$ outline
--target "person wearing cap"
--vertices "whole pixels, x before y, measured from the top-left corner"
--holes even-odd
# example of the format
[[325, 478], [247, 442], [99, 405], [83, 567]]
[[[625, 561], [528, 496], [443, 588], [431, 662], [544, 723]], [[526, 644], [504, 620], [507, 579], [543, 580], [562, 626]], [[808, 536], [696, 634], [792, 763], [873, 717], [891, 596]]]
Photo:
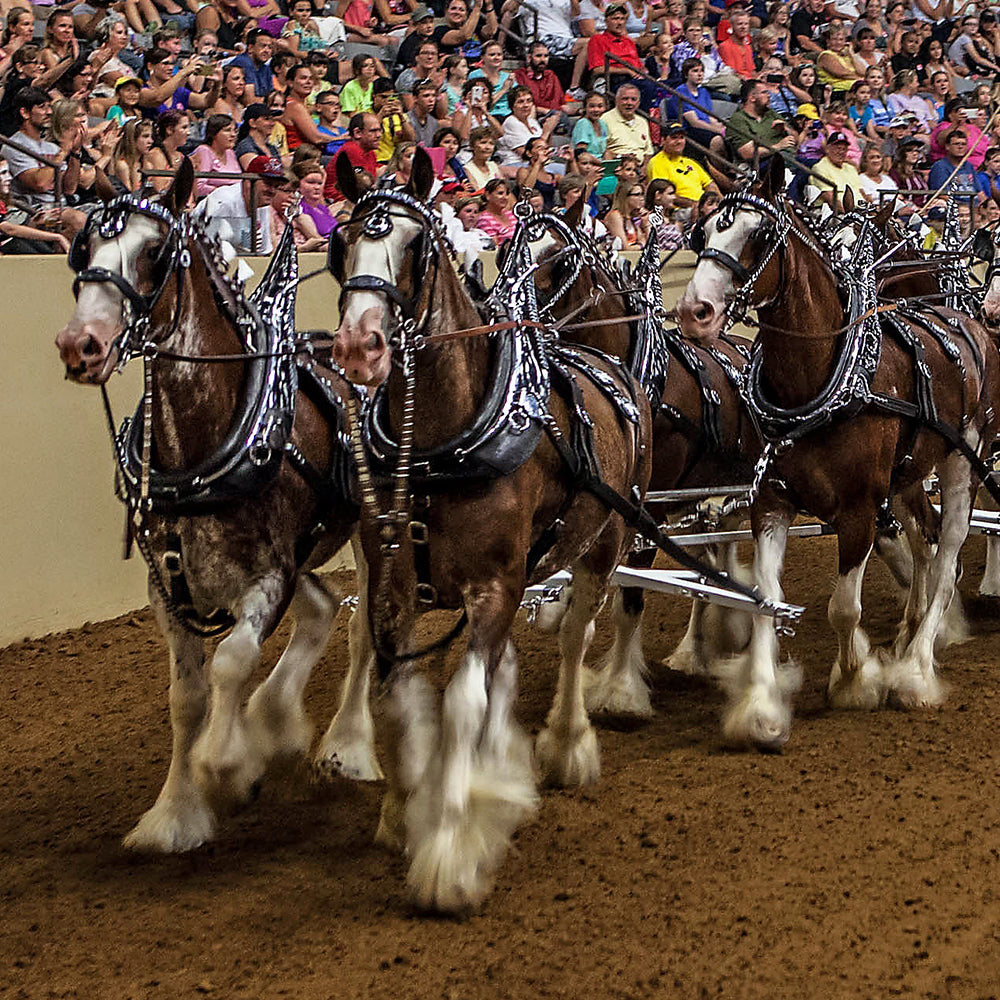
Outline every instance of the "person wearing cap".
[[434, 41], [435, 14], [428, 6], [421, 4], [413, 10], [410, 20], [414, 28], [403, 40], [397, 52], [396, 65], [400, 67], [410, 67], [414, 65], [417, 52], [421, 44], [427, 40]]
[[142, 88], [142, 82], [137, 78], [129, 76], [120, 78], [116, 81], [115, 88], [116, 103], [109, 108], [105, 117], [119, 125], [131, 118], [142, 115], [138, 107], [139, 98]]
[[263, 103], [255, 103], [246, 108], [234, 151], [239, 162], [241, 169], [245, 170], [248, 163], [259, 156], [277, 159], [281, 158], [280, 151], [271, 143], [270, 138], [275, 118]]
[[977, 190], [977, 182], [976, 169], [966, 156], [969, 145], [969, 137], [964, 127], [953, 127], [946, 135], [944, 144], [946, 155], [932, 165], [928, 178], [928, 188], [935, 191], [958, 192], [965, 194], [974, 194]]
[[264, 100], [273, 87], [273, 81], [270, 60], [274, 50], [274, 38], [261, 28], [253, 28], [246, 35], [247, 50], [235, 57], [228, 65], [234, 65], [243, 69], [247, 90], [246, 99], [251, 104]]
[[626, 66], [633, 66], [637, 71], [643, 69], [635, 42], [629, 37], [626, 30], [628, 15], [626, 5], [619, 3], [611, 3], [604, 10], [605, 31], [597, 32], [589, 38], [586, 49], [581, 51], [574, 69], [574, 82], [582, 79], [583, 64], [594, 75], [595, 86], [598, 79], [603, 80], [605, 54], [621, 59], [626, 65], [614, 61], [610, 65], [611, 86], [614, 91], [623, 81], [634, 78]]
[[637, 114], [640, 102], [640, 94], [638, 86], [630, 81], [620, 84], [615, 94], [615, 106], [600, 118], [608, 128], [608, 141], [605, 151], [605, 158], [614, 159], [626, 153], [635, 155], [643, 166], [652, 157], [653, 151], [648, 122]]
[[[205, 220], [208, 234], [226, 241], [243, 253], [252, 248], [252, 230], [250, 210], [252, 181], [244, 180], [240, 183], [214, 188], [192, 211], [191, 216]], [[256, 185], [257, 252], [268, 255], [274, 249], [271, 240], [268, 208], [278, 187], [287, 181], [280, 159], [258, 156], [248, 163], [244, 172], [259, 175], [261, 179]]]
[[[897, 148], [889, 174], [900, 192], [919, 190], [926, 190], [928, 186], [926, 173], [919, 168], [924, 156], [924, 145], [916, 138], [908, 138], [901, 141]], [[897, 203], [895, 214], [904, 217], [909, 216], [926, 202], [926, 197], [921, 195], [900, 198]]]
[[671, 123], [661, 128], [661, 151], [651, 158], [646, 169], [647, 180], [662, 179], [672, 181], [676, 190], [676, 206], [681, 209], [696, 207], [704, 191], [720, 191], [711, 176], [694, 160], [683, 155], [686, 139], [683, 127], [678, 123]]
[[[837, 131], [828, 136], [826, 144], [826, 152], [822, 159], [812, 168], [813, 174], [808, 177], [805, 191], [807, 204], [812, 205], [818, 201], [826, 205], [833, 213], [839, 213], [842, 209], [842, 199], [847, 188], [851, 189], [856, 202], [861, 202], [863, 198], [860, 177], [856, 167], [848, 161], [849, 138], [845, 132]], [[821, 180], [816, 175], [820, 175], [825, 180]]]

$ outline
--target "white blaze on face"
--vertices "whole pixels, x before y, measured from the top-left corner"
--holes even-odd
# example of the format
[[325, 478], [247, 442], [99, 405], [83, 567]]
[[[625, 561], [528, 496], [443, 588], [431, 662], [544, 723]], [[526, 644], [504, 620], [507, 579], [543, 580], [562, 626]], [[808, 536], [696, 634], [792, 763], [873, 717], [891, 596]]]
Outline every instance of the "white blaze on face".
[[[144, 245], [160, 237], [160, 227], [152, 218], [136, 215], [131, 217], [122, 233], [114, 239], [104, 240], [97, 236], [92, 240], [93, 249], [87, 267], [92, 268], [103, 268], [113, 273], [122, 275], [133, 287], [138, 287], [137, 262]], [[70, 325], [99, 324], [120, 330], [123, 319], [124, 297], [115, 285], [109, 282], [86, 282], [81, 284], [79, 295]]]
[[[717, 333], [724, 321], [728, 298], [736, 291], [734, 272], [717, 260], [700, 259], [677, 307], [682, 330], [685, 334], [698, 337]], [[748, 209], [738, 210], [732, 224], [722, 231], [718, 229], [718, 213], [705, 222], [705, 246], [723, 252], [738, 261], [747, 242], [763, 221], [761, 213]]]

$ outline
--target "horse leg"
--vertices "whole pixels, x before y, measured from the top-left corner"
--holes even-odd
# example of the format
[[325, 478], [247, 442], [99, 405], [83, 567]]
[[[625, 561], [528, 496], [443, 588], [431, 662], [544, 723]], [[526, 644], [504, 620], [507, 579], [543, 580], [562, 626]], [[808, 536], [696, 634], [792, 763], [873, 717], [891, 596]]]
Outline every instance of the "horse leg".
[[211, 705], [208, 720], [192, 751], [192, 759], [197, 777], [204, 789], [231, 801], [242, 802], [249, 798], [264, 771], [264, 758], [248, 733], [241, 701], [247, 682], [260, 660], [262, 643], [278, 619], [287, 593], [288, 581], [275, 572], [256, 583], [244, 596], [236, 624], [228, 636], [220, 642], [210, 665]]
[[975, 484], [969, 463], [962, 455], [953, 452], [948, 457], [939, 473], [941, 488], [941, 522], [937, 549], [930, 567], [928, 589], [931, 599], [928, 608], [902, 657], [889, 674], [889, 688], [904, 707], [939, 706], [946, 693], [934, 670], [934, 645], [941, 623], [954, 596], [960, 550], [966, 539], [975, 492]]
[[325, 650], [339, 606], [339, 596], [334, 594], [312, 573], [301, 573], [298, 578], [290, 609], [296, 621], [292, 636], [269, 676], [257, 688], [249, 700], [246, 711], [246, 721], [249, 737], [266, 763], [277, 756], [295, 756], [307, 752], [311, 742], [313, 727], [305, 711], [303, 700], [303, 691], [313, 669]]
[[375, 733], [369, 698], [370, 679], [374, 663], [374, 652], [368, 617], [368, 569], [359, 540], [356, 535], [352, 542], [357, 574], [358, 605], [352, 616], [349, 629], [349, 670], [344, 682], [338, 709], [320, 743], [315, 759], [315, 766], [324, 774], [338, 773], [353, 780], [376, 781], [384, 777], [375, 751]]
[[673, 670], [694, 676], [702, 676], [708, 673], [708, 665], [704, 657], [704, 622], [707, 603], [698, 599], [693, 599], [685, 634], [673, 652], [663, 660], [663, 665]]
[[[470, 623], [469, 644], [461, 665], [443, 693], [439, 748], [413, 790], [406, 805], [407, 848], [412, 861], [406, 881], [417, 907], [445, 913], [463, 912], [482, 901], [489, 890], [493, 872], [505, 853], [511, 832], [535, 802], [534, 782], [523, 740], [519, 740], [510, 714], [516, 682], [516, 662], [507, 640], [518, 604], [516, 589], [499, 581], [465, 594]], [[511, 753], [516, 742], [522, 749]]]
[[169, 647], [170, 665], [170, 690], [169, 699], [172, 734], [172, 755], [166, 779], [153, 806], [141, 816], [137, 824], [124, 838], [123, 847], [134, 850], [166, 853], [181, 852], [195, 848], [213, 838], [216, 826], [215, 814], [193, 776], [190, 758], [192, 745], [204, 718], [208, 692], [204, 674], [204, 642], [169, 619], [158, 596], [151, 590], [150, 599]]
[[[791, 699], [801, 682], [801, 671], [792, 664], [778, 667], [779, 648], [773, 620], [770, 616], [759, 615], [754, 617], [748, 651], [729, 662], [723, 682], [728, 698], [723, 720], [723, 734], [727, 744], [754, 745], [761, 749], [778, 749], [789, 739], [791, 724]], [[781, 501], [765, 486], [753, 516], [753, 526], [756, 543], [754, 582], [765, 597], [775, 600], [782, 599], [780, 580], [789, 526], [795, 514], [794, 509]], [[767, 506], [761, 502], [766, 494]]]
[[[654, 712], [650, 702], [648, 680], [649, 671], [642, 650], [642, 616], [644, 605], [644, 594], [640, 587], [621, 587], [616, 590], [613, 604], [615, 631], [613, 644], [596, 672], [584, 669], [585, 704], [590, 713], [601, 712], [616, 716], [630, 716], [645, 719], [651, 718]], [[641, 561], [652, 563], [651, 556]], [[629, 560], [628, 565], [640, 565]]]
[[926, 613], [928, 598], [928, 575], [938, 531], [937, 517], [927, 503], [921, 483], [901, 496], [897, 504], [897, 512], [902, 523], [912, 557], [912, 574], [906, 602], [893, 647], [895, 658], [901, 657]]
[[542, 779], [548, 783], [563, 786], [576, 786], [596, 781], [600, 772], [599, 754], [595, 732], [590, 723], [583, 696], [583, 661], [594, 633], [594, 620], [604, 600], [605, 591], [602, 579], [579, 560], [573, 570], [574, 587], [569, 606], [560, 627], [561, 662], [555, 698], [546, 720], [546, 727], [537, 735], [536, 754]]
[[830, 674], [827, 691], [829, 703], [835, 708], [872, 710], [877, 707], [881, 699], [881, 683], [879, 661], [871, 654], [868, 638], [860, 626], [862, 612], [861, 595], [864, 574], [874, 541], [874, 511], [865, 506], [844, 513], [837, 521], [839, 566], [837, 582], [828, 604], [828, 619], [838, 638], [838, 653]]
[[[981, 596], [1000, 596], [1000, 540], [994, 536], [987, 537], [985, 569], [978, 591]], [[980, 502], [985, 509], [995, 510], [999, 507], [988, 492], [984, 488], [980, 492]]]

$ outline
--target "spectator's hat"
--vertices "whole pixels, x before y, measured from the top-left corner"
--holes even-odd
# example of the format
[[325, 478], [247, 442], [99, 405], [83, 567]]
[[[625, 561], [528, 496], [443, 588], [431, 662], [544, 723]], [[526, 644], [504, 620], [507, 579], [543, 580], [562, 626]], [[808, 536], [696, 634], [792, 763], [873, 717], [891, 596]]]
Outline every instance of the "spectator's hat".
[[947, 215], [945, 207], [939, 205], [930, 208], [926, 215], [927, 220], [943, 221], [947, 219]]
[[986, 9], [980, 13], [979, 17], [980, 23], [996, 23], [996, 15], [992, 9]]
[[284, 180], [285, 177], [284, 170], [281, 160], [275, 157], [271, 157], [260, 155], [250, 161], [245, 168], [245, 172], [249, 173], [258, 174], [265, 178], [280, 180]]
[[616, 13], [628, 13], [626, 5], [619, 3], [612, 3], [607, 6], [604, 11], [604, 16], [606, 18]]
[[849, 144], [849, 138], [846, 133], [839, 131], [835, 131], [828, 136], [827, 141], [827, 145], [838, 143]]
[[898, 145], [899, 149], [903, 150], [911, 148], [918, 148], [923, 149], [924, 143], [918, 138], [914, 136], [910, 136], [901, 140]]
[[888, 127], [893, 128], [907, 127], [911, 124], [910, 119], [903, 115], [897, 115], [890, 120]]
[[818, 120], [819, 116], [815, 104], [806, 102], [808, 103], [799, 104], [795, 117], [803, 117], [812, 120]]
[[414, 24], [429, 18], [434, 20], [435, 14], [427, 5], [421, 4], [414, 9], [411, 20]]
[[125, 76], [117, 79], [115, 85], [115, 91], [128, 84], [137, 84], [141, 89], [142, 83], [136, 76]]
[[674, 135], [685, 132], [682, 124], [678, 122], [671, 122], [661, 126], [661, 135]]

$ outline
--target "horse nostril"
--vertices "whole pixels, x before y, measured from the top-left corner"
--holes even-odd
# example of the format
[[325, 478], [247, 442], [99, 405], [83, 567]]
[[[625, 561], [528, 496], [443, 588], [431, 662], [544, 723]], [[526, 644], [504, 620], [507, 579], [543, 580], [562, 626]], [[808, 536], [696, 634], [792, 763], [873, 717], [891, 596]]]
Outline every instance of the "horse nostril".
[[100, 354], [100, 343], [93, 335], [89, 335], [80, 352], [84, 356], [94, 356]]
[[714, 311], [712, 307], [709, 303], [701, 302], [698, 305], [694, 311], [695, 318], [701, 322], [706, 322], [711, 319]]

